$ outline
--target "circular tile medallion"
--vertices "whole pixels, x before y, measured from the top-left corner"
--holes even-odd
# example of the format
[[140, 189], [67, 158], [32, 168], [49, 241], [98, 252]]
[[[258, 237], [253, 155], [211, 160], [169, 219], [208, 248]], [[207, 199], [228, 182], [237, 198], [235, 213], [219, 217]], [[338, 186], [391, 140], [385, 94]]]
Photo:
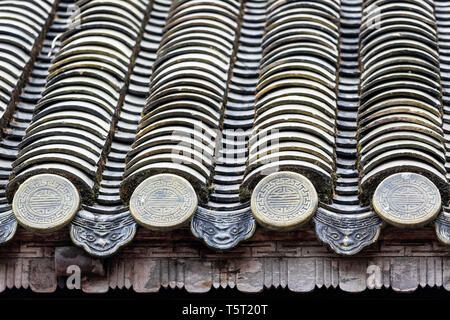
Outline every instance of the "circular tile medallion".
[[276, 230], [291, 230], [302, 225], [310, 219], [314, 214], [318, 206], [318, 195], [313, 185], [307, 178], [300, 174], [292, 172], [278, 172], [270, 175], [261, 180], [257, 185], [252, 194], [251, 201], [251, 209], [256, 220], [262, 225], [268, 228]]
[[441, 207], [441, 197], [438, 188], [430, 180], [423, 176], [415, 173], [405, 173], [394, 174], [388, 177], [381, 182], [376, 189], [373, 198], [373, 207], [376, 212], [382, 218], [393, 225], [400, 227], [416, 227], [424, 225], [434, 219], [440, 211]]
[[137, 222], [143, 226], [153, 230], [164, 231], [174, 229], [183, 225], [192, 219], [198, 204], [197, 196], [195, 191], [189, 182], [185, 179], [176, 175], [170, 174], [157, 174], [145, 180], [136, 188], [131, 197], [129, 206], [131, 214]]
[[27, 229], [37, 232], [47, 232], [54, 231], [63, 227], [70, 222], [77, 212], [80, 206], [80, 196], [76, 187], [67, 179], [58, 175], [48, 174], [42, 174], [31, 177], [22, 183], [15, 194], [13, 199], [12, 208], [16, 218], [21, 225]]

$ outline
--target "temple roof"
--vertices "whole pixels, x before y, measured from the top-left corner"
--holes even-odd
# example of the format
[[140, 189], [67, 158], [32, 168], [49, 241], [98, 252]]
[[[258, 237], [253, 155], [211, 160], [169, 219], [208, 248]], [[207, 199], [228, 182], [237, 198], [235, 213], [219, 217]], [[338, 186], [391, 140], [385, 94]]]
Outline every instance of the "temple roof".
[[314, 235], [331, 250], [342, 255], [364, 254], [377, 241], [385, 226], [394, 234], [435, 230], [434, 241], [450, 244], [449, 174], [450, 52], [449, 6], [446, 1], [344, 0], [296, 1], [274, 0], [152, 0], [109, 1], [85, 0], [0, 1], [0, 176], [0, 243], [13, 242], [17, 230], [24, 228], [45, 242], [64, 231], [69, 233], [72, 242], [94, 257], [109, 257], [132, 242], [139, 228], [169, 240], [179, 232], [219, 252], [238, 250], [251, 240], [258, 228], [269, 240], [284, 234], [295, 243], [303, 234]]

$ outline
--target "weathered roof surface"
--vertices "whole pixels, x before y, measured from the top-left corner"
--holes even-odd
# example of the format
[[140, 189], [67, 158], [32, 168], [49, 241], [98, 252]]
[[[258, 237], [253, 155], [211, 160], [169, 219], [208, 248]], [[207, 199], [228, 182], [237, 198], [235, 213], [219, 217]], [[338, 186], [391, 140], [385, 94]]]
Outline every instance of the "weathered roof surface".
[[[262, 229], [271, 248], [282, 230], [287, 232], [284, 239], [305, 254], [304, 240], [314, 234], [338, 254], [353, 255], [371, 251], [365, 248], [377, 241], [385, 224], [418, 229], [430, 241], [430, 225], [436, 230], [433, 245], [450, 243], [449, 175], [447, 119], [450, 106], [448, 3], [444, 1], [347, 0], [299, 1], [254, 0], [188, 1], [153, 0], [117, 1], [52, 0], [20, 2], [10, 7], [0, 1], [0, 123], [3, 127], [0, 149], [1, 242], [11, 242], [20, 224], [38, 234], [43, 243], [62, 233], [55, 230], [67, 226], [73, 243], [95, 257], [109, 257], [132, 241], [140, 224], [166, 235], [141, 239], [137, 250], [150, 251], [155, 242], [173, 244], [179, 227], [184, 237], [198, 239], [214, 250], [251, 251], [255, 228]], [[63, 177], [80, 193], [79, 203], [70, 194], [52, 175]], [[399, 235], [399, 242], [412, 231], [399, 228], [388, 235]], [[443, 247], [435, 254], [448, 255], [447, 248]], [[202, 251], [194, 241], [190, 250]], [[73, 200], [76, 210], [67, 204]]]

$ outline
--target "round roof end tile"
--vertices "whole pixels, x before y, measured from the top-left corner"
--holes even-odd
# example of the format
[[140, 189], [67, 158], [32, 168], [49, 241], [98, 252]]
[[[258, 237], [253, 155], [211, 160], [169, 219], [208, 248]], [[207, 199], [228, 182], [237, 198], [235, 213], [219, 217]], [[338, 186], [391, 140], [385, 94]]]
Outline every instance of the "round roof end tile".
[[318, 207], [318, 195], [312, 183], [307, 178], [300, 174], [292, 172], [278, 172], [269, 175], [260, 181], [255, 188], [252, 194], [251, 201], [251, 208], [254, 216], [259, 224], [273, 230], [286, 231], [292, 230], [306, 223], [312, 218]]
[[398, 227], [409, 228], [419, 227], [424, 225], [431, 221], [438, 215], [441, 210], [441, 195], [436, 185], [427, 178], [419, 174], [406, 172], [391, 175], [385, 179], [379, 184], [374, 193], [372, 202], [374, 210], [382, 219], [391, 224]]
[[149, 229], [159, 231], [167, 231], [175, 229], [188, 223], [192, 218], [198, 206], [198, 199], [195, 191], [191, 184], [185, 179], [179, 176], [171, 174], [159, 174], [150, 177], [143, 181], [134, 191], [130, 199], [129, 208], [134, 219], [141, 225]]
[[67, 225], [73, 218], [79, 210], [81, 201], [79, 193], [76, 187], [67, 179], [61, 176], [52, 174], [39, 174], [28, 179], [21, 184], [14, 196], [12, 204], [12, 209], [15, 216], [19, 223], [25, 228], [31, 231], [41, 233], [46, 233], [60, 229]]

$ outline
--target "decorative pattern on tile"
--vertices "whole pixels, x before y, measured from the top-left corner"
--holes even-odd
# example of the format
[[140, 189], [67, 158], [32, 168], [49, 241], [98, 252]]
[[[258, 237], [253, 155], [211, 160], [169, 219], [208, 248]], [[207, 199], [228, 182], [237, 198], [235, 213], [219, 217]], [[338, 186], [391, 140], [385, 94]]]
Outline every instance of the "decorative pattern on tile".
[[[358, 144], [359, 156], [361, 199], [364, 204], [368, 204], [375, 190], [382, 180], [397, 172], [415, 172], [431, 180], [439, 189], [444, 203], [448, 201], [449, 185], [446, 178], [445, 159], [445, 146], [442, 116], [441, 87], [436, 25], [433, 2], [429, 1], [414, 1], [405, 2], [401, 1], [365, 1], [362, 27], [360, 32], [361, 42], [360, 48], [361, 62], [360, 106], [358, 116]], [[412, 182], [402, 190], [404, 199], [411, 199], [415, 189]], [[401, 207], [401, 201], [392, 200], [391, 207], [396, 203]], [[395, 17], [400, 11], [402, 16]]]
[[[69, 27], [68, 21], [74, 6], [73, 2], [65, 2], [59, 1], [55, 9], [54, 20], [50, 14], [44, 24], [51, 24], [43, 29], [41, 49], [37, 52], [33, 63], [30, 67], [30, 78], [26, 80], [23, 86], [23, 90], [17, 98], [14, 106], [9, 109], [14, 109], [9, 121], [3, 126], [0, 142], [0, 226], [1, 233], [0, 240], [3, 243], [12, 239], [17, 229], [17, 222], [6, 197], [6, 192], [5, 192], [13, 161], [17, 159], [18, 151], [20, 143], [25, 135], [25, 131], [31, 121], [33, 113], [34, 107], [40, 99], [46, 83], [46, 78], [48, 74], [48, 69], [54, 56], [53, 53], [59, 48], [60, 42], [54, 39]], [[33, 6], [33, 4], [25, 4], [25, 6]], [[33, 11], [27, 14], [34, 15]], [[13, 8], [11, 10], [15, 11], [17, 9]]]
[[357, 114], [359, 106], [359, 80], [360, 76], [359, 63], [359, 35], [362, 12], [362, 1], [342, 0], [340, 16], [340, 61], [339, 70], [337, 126], [336, 151], [336, 183], [332, 205], [322, 203], [314, 219], [316, 233], [320, 240], [329, 245], [332, 250], [339, 254], [348, 255], [356, 254], [377, 240], [380, 233], [382, 221], [369, 207], [361, 206], [358, 196], [358, 187], [357, 152], [356, 138], [357, 124]]
[[244, 198], [248, 197], [262, 177], [277, 171], [295, 171], [307, 177], [314, 185], [321, 200], [330, 203], [333, 187], [333, 177], [335, 162], [334, 155], [337, 103], [336, 87], [339, 51], [338, 45], [339, 37], [339, 1], [319, 1], [312, 3], [308, 1], [269, 1], [266, 26], [262, 44], [263, 50], [256, 94], [255, 119], [249, 143], [249, 157], [241, 192]]
[[[300, 171], [313, 181], [322, 199], [314, 218], [315, 234], [335, 252], [344, 255], [355, 255], [378, 240], [383, 222], [368, 206], [374, 188], [364, 189], [372, 167], [401, 155], [415, 159], [418, 168], [434, 174], [444, 187], [448, 188], [447, 137], [448, 62], [447, 19], [450, 13], [444, 0], [410, 1], [409, 10], [399, 17], [391, 16], [404, 7], [405, 2], [368, 0], [303, 1], [252, 0], [244, 2], [225, 0], [218, 5], [181, 0], [174, 3], [168, 0], [116, 2], [81, 1], [79, 9], [72, 1], [61, 0], [54, 13], [50, 5], [47, 19], [32, 17], [37, 11], [24, 12], [23, 8], [34, 4], [21, 4], [19, 9], [0, 6], [0, 22], [2, 9], [27, 16], [24, 21], [12, 18], [13, 24], [20, 25], [41, 19], [43, 25], [28, 32], [37, 32], [23, 74], [17, 74], [18, 88], [5, 105], [3, 136], [0, 143], [0, 242], [6, 242], [14, 236], [17, 225], [4, 191], [13, 165], [19, 175], [50, 170], [48, 164], [60, 173], [69, 168], [76, 174], [71, 181], [85, 180], [85, 203], [69, 228], [72, 241], [93, 256], [106, 257], [116, 253], [134, 238], [138, 228], [126, 204], [137, 184], [159, 173], [174, 172], [189, 179], [201, 200], [190, 226], [190, 231], [210, 248], [232, 252], [245, 247], [257, 228], [248, 200], [252, 174], [260, 169], [269, 174], [274, 169]], [[438, 237], [445, 245], [450, 243], [450, 209], [446, 208], [434, 222]], [[380, 103], [388, 89], [410, 104], [401, 107]], [[285, 126], [289, 133], [269, 139], [259, 132]], [[307, 163], [312, 158], [313, 170], [297, 170], [290, 167], [294, 160]], [[319, 168], [326, 173], [328, 183], [317, 183], [311, 176]], [[109, 40], [100, 45], [92, 38], [104, 29]], [[392, 147], [409, 138], [404, 154]], [[64, 133], [58, 122], [65, 120], [70, 127]], [[392, 37], [391, 28], [401, 31], [400, 38]], [[34, 51], [44, 45], [33, 66]], [[312, 139], [299, 140], [297, 134], [308, 134]], [[392, 130], [386, 133], [378, 130], [387, 125]], [[255, 186], [263, 175], [253, 175]], [[405, 123], [405, 127], [391, 125], [396, 122]], [[88, 52], [91, 46], [96, 47], [97, 53]], [[55, 138], [65, 142], [67, 146], [56, 143]], [[55, 16], [53, 26], [45, 28]], [[392, 80], [399, 75], [403, 82]], [[294, 250], [308, 251], [307, 246]], [[295, 47], [296, 40], [305, 45]], [[300, 123], [301, 130], [291, 128]], [[290, 150], [294, 138], [296, 147]]]
[[198, 208], [191, 224], [191, 229], [194, 235], [202, 240], [210, 247], [223, 250], [233, 248], [243, 241], [251, 237], [256, 227], [248, 202], [241, 202], [239, 198], [239, 188], [245, 171], [248, 154], [247, 145], [251, 128], [253, 124], [255, 91], [259, 73], [259, 65], [262, 49], [261, 44], [265, 25], [267, 1], [245, 1], [239, 33], [238, 43], [224, 110], [222, 136], [218, 150], [212, 183], [212, 190], [207, 204]]
[[153, 65], [156, 59], [158, 47], [162, 37], [163, 31], [172, 1], [166, 0], [155, 0], [152, 5], [149, 18], [144, 28], [142, 39], [140, 43], [140, 49], [136, 56], [135, 65], [130, 77], [130, 81], [112, 138], [111, 147], [107, 155], [98, 194], [93, 205], [85, 206], [75, 218], [70, 228], [71, 237], [74, 244], [83, 248], [90, 254], [95, 256], [104, 257], [112, 255], [131, 241], [135, 234], [137, 225], [131, 216], [128, 207], [124, 205], [120, 197], [120, 188], [127, 154], [131, 149], [135, 134], [145, 103], [149, 88]]
[[[77, 188], [85, 204], [92, 203], [98, 188], [99, 176], [102, 172], [105, 155], [110, 145], [111, 136], [114, 131], [116, 119], [120, 111], [124, 93], [129, 81], [130, 71], [134, 65], [133, 60], [142, 32], [142, 26], [148, 10], [147, 0], [125, 2], [107, 2], [97, 1], [79, 2], [79, 11], [72, 17], [72, 21], [79, 19], [80, 23], [77, 27], [71, 28], [60, 37], [61, 47], [49, 69], [46, 86], [41, 98], [34, 110], [32, 121], [26, 130], [26, 137], [21, 141], [18, 159], [14, 161], [12, 174], [7, 189], [7, 196], [11, 201], [18, 186], [30, 177], [43, 173], [59, 174], [69, 179]], [[109, 15], [106, 21], [98, 12]]]
[[150, 176], [157, 174], [174, 174], [182, 177], [189, 181], [196, 191], [200, 202], [206, 201], [214, 166], [215, 144], [218, 138], [222, 118], [224, 98], [231, 73], [233, 54], [239, 26], [241, 3], [234, 0], [226, 0], [210, 4], [194, 1], [175, 1], [168, 18], [164, 36], [161, 41], [152, 76], [148, 100], [131, 151], [128, 153], [121, 193], [123, 200], [127, 203], [138, 185]]

